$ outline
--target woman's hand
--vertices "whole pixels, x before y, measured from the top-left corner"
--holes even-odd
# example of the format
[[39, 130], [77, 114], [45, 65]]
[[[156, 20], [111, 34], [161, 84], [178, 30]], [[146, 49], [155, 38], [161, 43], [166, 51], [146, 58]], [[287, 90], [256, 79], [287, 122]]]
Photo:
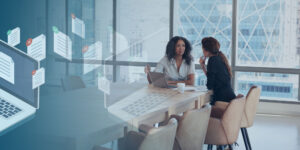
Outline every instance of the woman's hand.
[[201, 68], [204, 68], [205, 64], [206, 57], [205, 56], [201, 56], [199, 60], [199, 62], [201, 66]]
[[169, 83], [167, 84], [176, 85], [178, 81], [174, 81], [168, 80], [167, 82]]
[[148, 65], [146, 65], [144, 69], [144, 71], [147, 75], [151, 70], [151, 67]]
[[205, 58], [205, 56], [201, 56], [199, 60], [199, 62], [201, 65], [205, 65], [206, 56]]

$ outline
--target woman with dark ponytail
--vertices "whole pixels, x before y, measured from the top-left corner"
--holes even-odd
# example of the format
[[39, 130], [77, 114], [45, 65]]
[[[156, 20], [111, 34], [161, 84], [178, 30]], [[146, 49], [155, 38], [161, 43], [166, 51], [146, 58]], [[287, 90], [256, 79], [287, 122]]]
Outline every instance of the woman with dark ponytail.
[[[200, 58], [199, 62], [203, 71], [207, 77], [207, 83], [206, 85], [209, 90], [213, 90], [213, 95], [211, 100], [211, 104], [214, 105], [215, 101], [222, 101], [229, 102], [236, 97], [231, 85], [231, 79], [232, 75], [231, 68], [228, 61], [226, 57], [220, 50], [220, 45], [218, 41], [214, 38], [212, 37], [207, 37], [202, 39], [201, 44], [202, 42], [202, 48], [204, 56]], [[205, 66], [205, 60], [208, 56], [209, 58], [207, 68]]]

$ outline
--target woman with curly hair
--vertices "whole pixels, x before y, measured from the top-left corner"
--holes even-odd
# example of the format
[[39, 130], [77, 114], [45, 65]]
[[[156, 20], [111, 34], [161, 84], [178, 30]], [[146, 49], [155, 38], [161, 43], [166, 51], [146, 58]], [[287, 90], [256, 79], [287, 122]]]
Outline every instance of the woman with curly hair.
[[[194, 85], [195, 71], [195, 66], [193, 61], [193, 57], [191, 55], [192, 48], [190, 43], [186, 38], [178, 36], [175, 36], [168, 42], [165, 55], [158, 63], [154, 71], [154, 72], [158, 72], [163, 73], [165, 74], [168, 80], [168, 84], [174, 85], [178, 83], [184, 83], [187, 85]], [[148, 64], [145, 68], [145, 73], [147, 73], [148, 79], [150, 83], [150, 79], [148, 74], [150, 71], [150, 67]]]

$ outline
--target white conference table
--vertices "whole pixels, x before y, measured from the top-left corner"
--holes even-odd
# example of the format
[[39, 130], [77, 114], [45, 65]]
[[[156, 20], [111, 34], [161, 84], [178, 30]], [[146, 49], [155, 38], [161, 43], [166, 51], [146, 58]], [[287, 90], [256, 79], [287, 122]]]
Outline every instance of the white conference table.
[[[172, 89], [160, 88], [154, 87], [151, 85], [147, 85], [142, 88], [138, 90], [119, 101], [108, 107], [108, 111], [112, 114], [124, 121], [128, 123], [127, 130], [131, 130], [136, 131], [140, 124], [149, 124], [149, 125], [163, 121], [173, 114], [177, 114], [193, 109], [199, 108], [209, 101], [209, 99], [211, 92], [209, 91], [185, 91], [184, 93], [180, 93], [176, 90]], [[136, 115], [124, 110], [124, 106], [125, 107], [135, 102], [140, 99], [141, 100], [146, 97], [151, 95], [151, 93], [170, 93], [171, 91], [172, 95], [164, 100], [164, 101], [160, 103], [148, 110], [140, 114]]]

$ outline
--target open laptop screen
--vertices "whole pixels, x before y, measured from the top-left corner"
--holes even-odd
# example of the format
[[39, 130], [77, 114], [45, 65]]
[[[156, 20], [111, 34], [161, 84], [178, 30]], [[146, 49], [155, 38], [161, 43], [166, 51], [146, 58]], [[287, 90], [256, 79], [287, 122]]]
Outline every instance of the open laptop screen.
[[32, 86], [32, 73], [33, 71], [38, 69], [39, 67], [39, 63], [35, 60], [19, 50], [8, 45], [4, 42], [0, 40], [0, 88], [4, 90], [22, 100], [36, 108], [38, 108], [39, 89], [37, 88], [33, 89]]

